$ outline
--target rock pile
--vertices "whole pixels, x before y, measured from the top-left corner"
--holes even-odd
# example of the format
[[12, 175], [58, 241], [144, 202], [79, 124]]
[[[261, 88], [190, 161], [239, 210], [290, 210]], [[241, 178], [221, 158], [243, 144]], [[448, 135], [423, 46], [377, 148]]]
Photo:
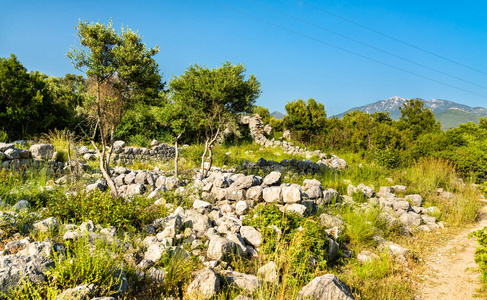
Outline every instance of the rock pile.
[[379, 191], [376, 195], [374, 191], [371, 187], [361, 184], [356, 187], [350, 184], [347, 189], [348, 196], [350, 197], [357, 192], [363, 193], [368, 200], [369, 205], [379, 206], [383, 211], [381, 216], [389, 227], [393, 227], [399, 225], [403, 226], [403, 229], [407, 231], [416, 231], [414, 230], [428, 231], [435, 230], [443, 227], [442, 221], [437, 223], [436, 216], [440, 215], [440, 210], [434, 206], [426, 208], [422, 207], [423, 199], [421, 195], [415, 194], [405, 195], [404, 198], [397, 197], [395, 193], [406, 194], [407, 188], [401, 185], [380, 187]]

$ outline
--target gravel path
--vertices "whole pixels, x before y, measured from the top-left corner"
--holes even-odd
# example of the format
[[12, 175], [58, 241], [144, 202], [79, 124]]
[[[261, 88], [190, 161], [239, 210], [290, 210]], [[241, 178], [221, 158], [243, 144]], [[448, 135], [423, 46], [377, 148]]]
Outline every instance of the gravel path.
[[477, 290], [481, 287], [480, 274], [478, 267], [474, 260], [474, 256], [477, 245], [476, 239], [468, 237], [471, 232], [487, 226], [487, 216], [486, 218], [487, 207], [483, 207], [483, 216], [479, 222], [462, 230], [451, 238], [446, 244], [441, 246], [425, 258], [425, 271], [422, 275], [424, 281], [421, 286], [419, 299], [430, 300], [443, 299], [453, 299], [457, 300], [478, 299], [475, 295]]

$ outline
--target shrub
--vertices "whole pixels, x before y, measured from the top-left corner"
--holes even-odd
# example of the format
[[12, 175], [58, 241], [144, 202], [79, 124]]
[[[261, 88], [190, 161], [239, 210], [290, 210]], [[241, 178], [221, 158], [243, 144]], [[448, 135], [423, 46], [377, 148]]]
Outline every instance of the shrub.
[[166, 210], [164, 206], [157, 206], [152, 204], [153, 200], [142, 197], [135, 197], [129, 200], [120, 197], [116, 198], [112, 198], [109, 193], [100, 193], [98, 190], [86, 195], [82, 193], [72, 196], [68, 199], [53, 199], [47, 203], [47, 207], [51, 215], [64, 221], [77, 223], [88, 220], [92, 220], [96, 224], [109, 224], [124, 230], [133, 231], [140, 229], [146, 224], [151, 222], [155, 219], [166, 215]]
[[475, 255], [475, 261], [479, 266], [480, 269], [482, 273], [482, 277], [484, 289], [487, 289], [487, 227], [485, 227], [472, 233], [471, 236], [473, 236], [477, 237], [478, 247], [476, 248]]
[[54, 258], [56, 262], [55, 267], [49, 270], [46, 275], [52, 280], [49, 285], [58, 287], [61, 290], [68, 288], [74, 287], [80, 284], [94, 284], [98, 294], [102, 296], [109, 296], [117, 292], [113, 287], [119, 285], [122, 280], [121, 275], [121, 262], [116, 260], [117, 254], [121, 249], [114, 244], [108, 244], [100, 240], [96, 240], [94, 244], [89, 243], [87, 238], [82, 238], [77, 241], [67, 243], [65, 257], [61, 258], [61, 253], [55, 252]]

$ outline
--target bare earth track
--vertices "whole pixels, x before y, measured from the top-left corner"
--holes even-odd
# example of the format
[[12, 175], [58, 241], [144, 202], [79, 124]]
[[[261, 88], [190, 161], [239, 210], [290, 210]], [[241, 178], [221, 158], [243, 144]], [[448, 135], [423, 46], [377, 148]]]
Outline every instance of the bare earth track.
[[430, 300], [443, 299], [467, 300], [468, 299], [480, 299], [484, 297], [478, 295], [478, 291], [481, 287], [480, 274], [478, 267], [474, 260], [474, 256], [478, 241], [474, 238], [469, 238], [469, 233], [487, 226], [487, 205], [482, 210], [480, 221], [458, 232], [445, 244], [440, 246], [425, 258], [425, 270], [421, 276], [424, 280], [420, 285], [419, 295], [418, 299]]

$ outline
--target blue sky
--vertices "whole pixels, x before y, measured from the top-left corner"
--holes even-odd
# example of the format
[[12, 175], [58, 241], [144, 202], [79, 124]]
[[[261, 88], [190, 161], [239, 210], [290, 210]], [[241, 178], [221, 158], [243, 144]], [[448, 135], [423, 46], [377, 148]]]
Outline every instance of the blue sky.
[[[327, 11], [436, 54], [487, 73], [487, 24], [485, 17], [487, 1], [412, 1], [359, 1], [237, 0], [113, 1], [106, 0], [90, 1], [20, 1], [0, 0], [3, 15], [0, 19], [0, 57], [7, 57], [13, 52], [29, 71], [37, 70], [53, 76], [61, 76], [67, 73], [77, 73], [66, 55], [71, 46], [77, 44], [75, 27], [79, 19], [105, 23], [112, 19], [115, 28], [119, 29], [122, 24], [142, 33], [144, 42], [150, 47], [160, 45], [160, 51], [156, 59], [166, 82], [173, 76], [182, 74], [187, 67], [195, 63], [215, 68], [225, 61], [246, 64], [248, 74], [253, 73], [262, 83], [262, 94], [256, 104], [285, 113], [285, 103], [294, 99], [307, 99], [311, 97], [324, 104], [328, 115], [338, 114], [350, 108], [395, 96], [407, 98], [445, 99], [473, 106], [487, 107], [487, 75], [453, 63], [405, 45], [346, 21], [323, 11]], [[395, 57], [329, 32], [329, 30], [401, 57]], [[369, 58], [353, 55], [347, 50]]]

